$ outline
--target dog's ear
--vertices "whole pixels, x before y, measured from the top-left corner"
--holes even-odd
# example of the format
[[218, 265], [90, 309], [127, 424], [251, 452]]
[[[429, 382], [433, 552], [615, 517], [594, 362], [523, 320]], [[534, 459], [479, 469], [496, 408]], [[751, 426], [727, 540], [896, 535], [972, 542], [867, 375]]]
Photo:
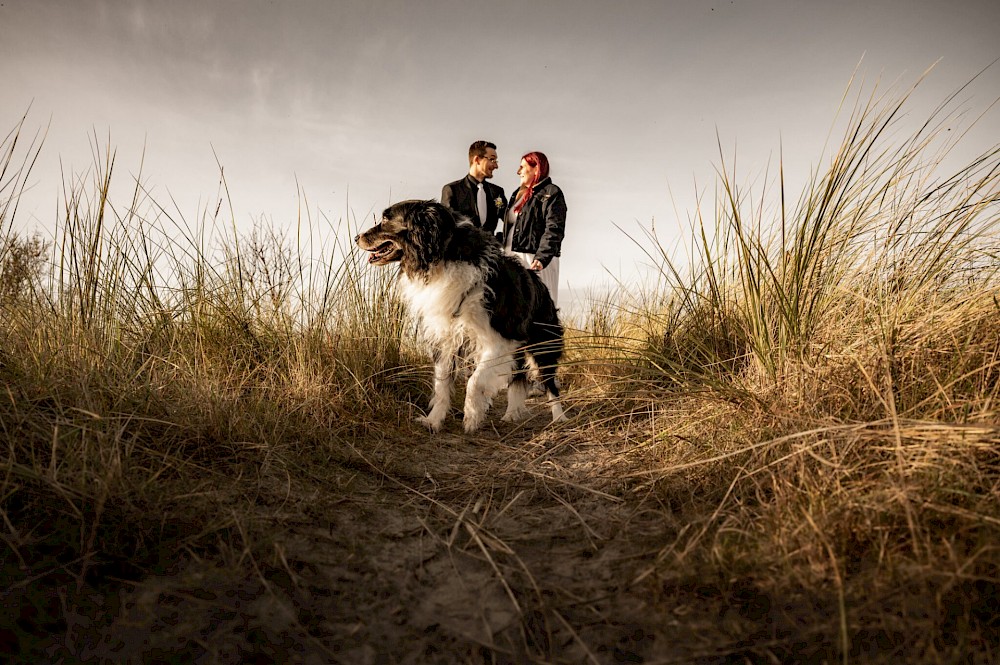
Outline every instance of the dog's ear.
[[411, 253], [408, 262], [414, 271], [426, 271], [432, 263], [442, 257], [444, 250], [454, 231], [456, 224], [454, 217], [449, 209], [433, 200], [415, 202], [404, 215], [410, 236], [409, 249]]

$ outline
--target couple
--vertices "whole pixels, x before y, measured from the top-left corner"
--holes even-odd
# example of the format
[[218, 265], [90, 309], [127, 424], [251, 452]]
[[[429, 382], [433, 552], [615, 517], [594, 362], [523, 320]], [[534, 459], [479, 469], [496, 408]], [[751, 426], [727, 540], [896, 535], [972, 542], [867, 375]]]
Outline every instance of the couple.
[[548, 159], [542, 152], [530, 152], [522, 157], [517, 173], [520, 179], [519, 188], [512, 198], [509, 208], [502, 188], [485, 180], [491, 178], [498, 165], [496, 145], [485, 141], [476, 141], [469, 148], [469, 173], [465, 178], [445, 185], [442, 191], [441, 203], [458, 213], [468, 216], [474, 224], [492, 234], [497, 228], [499, 220], [503, 220], [502, 230], [496, 234], [507, 252], [520, 258], [531, 270], [536, 271], [552, 297], [553, 303], [557, 302], [559, 263], [567, 210], [565, 198], [560, 188], [551, 182]]

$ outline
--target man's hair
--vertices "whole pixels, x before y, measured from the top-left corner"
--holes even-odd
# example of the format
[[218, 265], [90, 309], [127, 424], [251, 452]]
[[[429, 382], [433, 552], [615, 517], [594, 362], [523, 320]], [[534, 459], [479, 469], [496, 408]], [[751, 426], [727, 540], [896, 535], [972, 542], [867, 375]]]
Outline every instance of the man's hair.
[[487, 149], [491, 149], [496, 150], [496, 145], [490, 142], [482, 140], [478, 140], [471, 144], [469, 150], [469, 164], [471, 165], [475, 157], [483, 158], [486, 157], [486, 153]]

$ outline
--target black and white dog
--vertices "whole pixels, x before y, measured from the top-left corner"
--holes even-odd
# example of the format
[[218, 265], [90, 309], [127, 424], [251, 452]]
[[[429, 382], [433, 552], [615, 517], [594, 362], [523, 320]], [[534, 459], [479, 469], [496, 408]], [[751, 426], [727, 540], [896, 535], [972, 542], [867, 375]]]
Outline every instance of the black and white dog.
[[556, 381], [556, 367], [563, 350], [563, 329], [549, 293], [536, 274], [525, 267], [518, 259], [505, 254], [496, 239], [435, 201], [408, 200], [395, 204], [384, 210], [381, 222], [354, 239], [359, 247], [369, 252], [369, 264], [381, 266], [400, 262], [399, 290], [434, 347], [435, 374], [429, 414], [419, 420], [433, 431], [439, 431], [448, 412], [461, 353], [476, 365], [467, 383], [464, 411], [464, 431], [473, 432], [482, 425], [495, 393], [507, 386], [508, 405], [503, 421], [521, 421], [529, 415], [525, 404], [529, 372], [541, 382], [549, 401], [554, 422], [565, 419]]

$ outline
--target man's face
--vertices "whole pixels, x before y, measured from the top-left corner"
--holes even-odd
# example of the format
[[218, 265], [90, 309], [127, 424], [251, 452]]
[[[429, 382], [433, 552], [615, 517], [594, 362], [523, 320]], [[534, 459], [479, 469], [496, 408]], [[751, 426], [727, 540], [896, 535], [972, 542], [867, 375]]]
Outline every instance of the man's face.
[[497, 153], [495, 149], [487, 148], [485, 157], [474, 157], [473, 162], [473, 175], [481, 179], [487, 178], [491, 178], [498, 165]]

